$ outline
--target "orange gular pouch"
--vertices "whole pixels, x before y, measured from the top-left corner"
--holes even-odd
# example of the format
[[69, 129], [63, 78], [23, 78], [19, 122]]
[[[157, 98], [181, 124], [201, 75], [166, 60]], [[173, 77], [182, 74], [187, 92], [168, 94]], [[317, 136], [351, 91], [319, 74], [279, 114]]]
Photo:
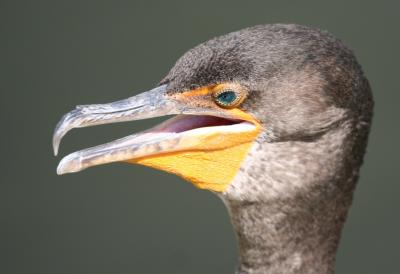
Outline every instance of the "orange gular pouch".
[[129, 160], [128, 162], [140, 164], [175, 174], [189, 181], [199, 188], [206, 189], [218, 192], [223, 192], [234, 178], [239, 168], [241, 163], [251, 146], [252, 142], [246, 142], [239, 144], [235, 144], [234, 146], [211, 150], [196, 150], [162, 154]]

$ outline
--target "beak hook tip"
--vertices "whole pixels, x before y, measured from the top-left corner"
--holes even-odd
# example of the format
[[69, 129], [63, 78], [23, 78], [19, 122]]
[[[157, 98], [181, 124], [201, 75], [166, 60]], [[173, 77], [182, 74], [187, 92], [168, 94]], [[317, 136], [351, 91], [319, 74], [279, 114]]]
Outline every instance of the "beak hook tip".
[[59, 145], [60, 143], [59, 138], [56, 137], [56, 134], [53, 138], [53, 150], [54, 156], [57, 156], [58, 155]]

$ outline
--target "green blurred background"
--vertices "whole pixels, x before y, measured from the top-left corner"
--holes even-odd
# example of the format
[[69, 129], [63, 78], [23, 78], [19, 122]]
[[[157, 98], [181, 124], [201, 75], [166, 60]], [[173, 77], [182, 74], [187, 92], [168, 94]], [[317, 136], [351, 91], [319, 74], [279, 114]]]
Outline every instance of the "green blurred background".
[[[78, 104], [101, 103], [128, 97], [153, 87], [186, 50], [212, 37], [259, 23], [291, 22], [319, 27], [328, 30], [345, 41], [355, 52], [373, 88], [376, 104], [374, 121], [368, 152], [349, 219], [346, 224], [337, 260], [337, 273], [399, 273], [400, 189], [398, 156], [400, 97], [398, 86], [400, 35], [399, 6], [392, 1], [199, 1], [8, 1], [0, 0], [1, 53], [0, 70], [1, 105], [0, 274], [181, 273], [233, 273], [236, 263], [236, 248], [234, 236], [224, 205], [213, 193], [196, 189], [190, 184], [175, 176], [140, 166], [117, 164], [96, 167], [77, 174], [57, 176], [55, 172], [59, 159], [52, 156], [51, 140], [53, 128], [63, 114]], [[102, 143], [149, 127], [160, 120], [151, 120], [97, 127], [72, 131], [61, 144], [61, 155], [86, 147]]]

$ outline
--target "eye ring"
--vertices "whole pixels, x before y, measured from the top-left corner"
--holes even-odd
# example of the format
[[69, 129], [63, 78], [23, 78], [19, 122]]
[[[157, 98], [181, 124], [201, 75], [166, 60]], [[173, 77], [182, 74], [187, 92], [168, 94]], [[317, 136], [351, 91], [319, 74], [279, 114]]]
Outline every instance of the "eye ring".
[[239, 106], [243, 101], [245, 97], [244, 93], [235, 89], [229, 88], [225, 88], [227, 89], [222, 89], [217, 91], [213, 93], [213, 98], [216, 104], [224, 108], [233, 108]]

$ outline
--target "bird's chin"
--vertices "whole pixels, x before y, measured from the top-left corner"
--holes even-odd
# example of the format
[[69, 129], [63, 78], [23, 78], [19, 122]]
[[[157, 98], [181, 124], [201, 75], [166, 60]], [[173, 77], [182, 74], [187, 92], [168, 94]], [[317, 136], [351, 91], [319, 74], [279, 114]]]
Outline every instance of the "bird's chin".
[[236, 174], [241, 163], [260, 131], [260, 126], [256, 123], [248, 120], [230, 119], [206, 115], [178, 115], [149, 130], [104, 144], [72, 153], [62, 159], [57, 170], [58, 174], [77, 172], [93, 166], [115, 162], [126, 162], [148, 166], [181, 176], [191, 182], [198, 187], [220, 192], [225, 190]]

